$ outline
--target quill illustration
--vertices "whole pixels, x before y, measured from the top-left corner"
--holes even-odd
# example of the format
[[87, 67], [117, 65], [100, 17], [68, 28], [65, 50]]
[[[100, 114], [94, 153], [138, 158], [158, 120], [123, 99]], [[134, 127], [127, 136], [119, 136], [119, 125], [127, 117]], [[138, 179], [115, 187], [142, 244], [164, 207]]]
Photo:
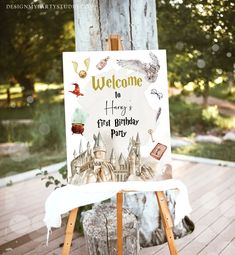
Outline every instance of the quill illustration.
[[160, 106], [159, 108], [156, 115], [156, 122], [158, 122], [158, 120], [161, 114], [161, 110], [162, 110]]

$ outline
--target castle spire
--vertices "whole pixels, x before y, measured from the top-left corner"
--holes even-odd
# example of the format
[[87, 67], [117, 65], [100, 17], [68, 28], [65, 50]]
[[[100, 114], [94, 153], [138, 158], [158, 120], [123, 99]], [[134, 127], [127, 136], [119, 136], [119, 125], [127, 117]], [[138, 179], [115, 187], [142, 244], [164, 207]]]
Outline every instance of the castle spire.
[[79, 154], [82, 154], [83, 152], [82, 144], [82, 140], [80, 140], [79, 150]]
[[129, 156], [131, 158], [135, 158], [136, 154], [134, 148], [132, 147], [130, 151]]
[[129, 154], [129, 170], [131, 175], [136, 175], [136, 153], [134, 148], [132, 148]]
[[137, 133], [135, 145], [136, 149], [136, 154], [138, 157], [139, 159], [140, 157], [140, 142], [139, 133]]
[[91, 149], [91, 151], [90, 155], [92, 159], [95, 157], [94, 154], [93, 149]]
[[76, 150], [74, 150], [73, 155], [75, 159], [77, 155], [77, 154]]
[[136, 138], [136, 144], [140, 144], [139, 132], [138, 131]]
[[95, 143], [94, 148], [94, 152], [98, 150], [103, 151], [107, 152], [106, 151], [106, 149], [102, 138], [100, 133], [99, 131], [98, 136], [95, 136], [94, 134]]
[[106, 149], [106, 148], [102, 139], [100, 132], [99, 131], [98, 136], [95, 135], [93, 136], [95, 141], [94, 148], [93, 147], [95, 158], [100, 159], [105, 159]]
[[112, 149], [110, 157], [110, 162], [114, 167], [116, 163], [116, 157], [115, 156], [114, 149]]
[[124, 166], [125, 164], [125, 159], [122, 153], [121, 152], [119, 159], [119, 164], [120, 166]]

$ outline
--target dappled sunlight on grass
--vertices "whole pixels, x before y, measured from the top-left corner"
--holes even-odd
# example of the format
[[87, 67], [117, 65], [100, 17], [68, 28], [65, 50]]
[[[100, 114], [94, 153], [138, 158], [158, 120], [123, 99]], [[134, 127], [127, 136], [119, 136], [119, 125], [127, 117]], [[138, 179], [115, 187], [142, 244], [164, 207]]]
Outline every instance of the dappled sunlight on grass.
[[[41, 103], [54, 103], [63, 102], [63, 84], [57, 84], [53, 83], [51, 84], [41, 83], [37, 82], [39, 83], [35, 83], [34, 87], [35, 89], [34, 100], [38, 101]], [[10, 103], [10, 107], [15, 108], [21, 107], [26, 105], [27, 103], [25, 99], [23, 97], [23, 91], [21, 87], [18, 84], [10, 88]], [[0, 92], [0, 106], [7, 107], [9, 106], [9, 103], [7, 101], [7, 90], [9, 86], [7, 85], [0, 85], [2, 86]]]
[[173, 148], [172, 151], [174, 153], [179, 154], [196, 156], [206, 158], [217, 159], [229, 161], [235, 161], [235, 142], [223, 142], [222, 144], [202, 143], [195, 143], [191, 145], [183, 147], [177, 148]]
[[1, 164], [0, 162], [1, 169], [0, 174], [0, 178], [3, 177], [8, 176], [8, 173], [11, 172], [15, 174], [20, 173], [38, 168], [63, 161], [66, 159], [66, 155], [65, 151], [48, 151], [44, 150], [43, 152], [31, 153], [27, 155], [24, 160], [20, 161], [15, 161], [14, 158], [10, 157], [1, 157]]
[[63, 84], [49, 84], [41, 83], [37, 83], [33, 86], [35, 87], [35, 91], [37, 92], [49, 90], [61, 89], [63, 88]]
[[222, 134], [227, 131], [235, 128], [235, 116], [226, 116], [219, 113], [217, 106], [209, 106], [208, 108], [185, 101], [184, 97], [180, 96], [175, 96], [170, 98], [170, 111], [171, 131], [173, 135], [190, 136], [195, 133], [198, 134], [206, 134], [207, 132], [212, 133], [215, 129], [217, 134]]
[[227, 100], [232, 102], [235, 103], [235, 88], [234, 86], [230, 88], [229, 88], [228, 84], [224, 83], [220, 84], [211, 89], [210, 94], [213, 96], [218, 97], [218, 98]]
[[58, 103], [63, 101], [64, 99], [64, 95], [62, 94], [60, 95], [54, 96], [52, 99], [52, 103]]
[[222, 129], [234, 129], [235, 127], [235, 116], [227, 117], [229, 116], [219, 116], [216, 121], [217, 126]]

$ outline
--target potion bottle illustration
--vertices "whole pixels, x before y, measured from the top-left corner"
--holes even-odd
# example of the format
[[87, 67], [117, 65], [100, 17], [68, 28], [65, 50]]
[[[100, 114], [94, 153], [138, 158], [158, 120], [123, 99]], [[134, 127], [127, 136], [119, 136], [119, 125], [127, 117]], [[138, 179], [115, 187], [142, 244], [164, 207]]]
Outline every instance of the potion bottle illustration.
[[101, 59], [97, 65], [96, 66], [97, 69], [100, 70], [102, 70], [107, 64], [108, 59], [109, 61], [109, 56], [104, 59]]

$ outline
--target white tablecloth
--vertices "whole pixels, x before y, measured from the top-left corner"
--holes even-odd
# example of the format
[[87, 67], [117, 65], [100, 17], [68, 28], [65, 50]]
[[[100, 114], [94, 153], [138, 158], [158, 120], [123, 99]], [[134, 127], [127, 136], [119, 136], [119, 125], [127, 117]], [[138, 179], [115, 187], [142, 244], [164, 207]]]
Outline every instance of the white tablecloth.
[[187, 189], [185, 185], [179, 180], [173, 179], [155, 182], [141, 182], [137, 181], [119, 182], [112, 182], [92, 183], [80, 186], [70, 185], [57, 189], [50, 194], [46, 201], [45, 206], [45, 214], [44, 221], [49, 231], [53, 227], [57, 228], [61, 226], [61, 215], [77, 207], [83, 206], [89, 204], [96, 203], [105, 200], [114, 196], [119, 192], [123, 190], [139, 190], [133, 193], [143, 192], [156, 191], [164, 191], [172, 189], [176, 189], [178, 190], [176, 198], [175, 214], [175, 218], [174, 222], [176, 226], [187, 214], [188, 216], [191, 211], [191, 207], [189, 202]]

